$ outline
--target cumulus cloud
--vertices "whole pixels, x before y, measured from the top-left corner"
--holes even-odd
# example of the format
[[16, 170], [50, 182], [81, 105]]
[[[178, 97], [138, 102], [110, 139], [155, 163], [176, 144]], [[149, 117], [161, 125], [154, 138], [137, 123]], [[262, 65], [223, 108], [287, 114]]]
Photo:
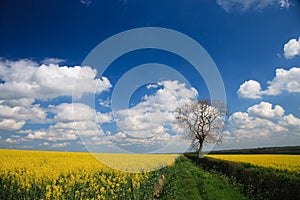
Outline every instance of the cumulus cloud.
[[267, 102], [262, 102], [258, 104], [248, 108], [247, 112], [248, 112], [250, 116], [256, 117], [260, 118], [271, 119], [279, 118], [283, 116], [285, 111], [281, 106], [277, 105], [272, 109], [272, 104]]
[[105, 123], [109, 123], [112, 122], [113, 118], [111, 113], [109, 112], [110, 113], [105, 113], [97, 112], [96, 115], [96, 121], [101, 124]]
[[299, 40], [295, 39], [290, 39], [284, 46], [284, 54], [285, 58], [290, 59], [296, 56], [300, 56], [300, 38], [297, 39]]
[[[25, 121], [4, 120], [0, 121], [0, 129], [13, 130], [19, 130], [17, 133], [24, 135], [17, 138], [10, 138], [6, 143], [16, 144], [22, 142], [27, 141], [40, 140], [45, 142], [42, 144], [49, 144], [49, 142], [65, 141], [60, 144], [65, 144], [66, 141], [73, 141], [78, 139], [78, 133], [82, 136], [103, 136], [104, 134], [101, 128], [99, 123], [107, 123], [111, 122], [112, 117], [110, 113], [100, 113], [95, 111], [95, 110], [84, 104], [76, 103], [75, 104], [69, 103], [63, 103], [56, 106], [52, 106], [50, 112], [54, 114], [53, 121], [57, 123], [51, 125], [45, 129], [32, 130], [30, 129], [25, 130], [21, 130], [22, 127], [25, 123]], [[76, 115], [76, 111], [78, 112]]]
[[50, 128], [46, 130], [40, 129], [42, 130], [36, 130], [26, 136], [26, 139], [33, 140], [38, 140], [53, 141], [57, 141], [72, 140], [76, 140], [78, 137], [75, 131], [70, 131], [68, 132], [60, 130], [56, 130], [52, 128]]
[[91, 145], [90, 148], [99, 151], [99, 148], [115, 145], [130, 152], [140, 152], [138, 153], [154, 152], [162, 148], [167, 151], [185, 151], [190, 143], [183, 138], [184, 131], [177, 126], [174, 122], [175, 119], [174, 114], [175, 109], [180, 105], [188, 101], [195, 100], [198, 94], [198, 92], [193, 88], [188, 87], [186, 84], [175, 81], [168, 80], [148, 85], [145, 88], [153, 90], [153, 94], [144, 95], [139, 103], [132, 107], [127, 109], [114, 110], [111, 117], [109, 113], [105, 113], [106, 117], [102, 117], [102, 120], [110, 125], [116, 126], [116, 130], [111, 132], [109, 131], [104, 135], [97, 135], [85, 138], [84, 144]]
[[38, 145], [40, 146], [49, 146], [49, 143], [48, 142], [44, 142], [40, 144]]
[[300, 135], [300, 119], [291, 114], [284, 115], [284, 109], [279, 105], [274, 106], [270, 103], [266, 102], [262, 102], [256, 105], [255, 105], [248, 108], [247, 112], [235, 112], [229, 117], [228, 124], [225, 137], [229, 140], [232, 139], [239, 141], [246, 140], [259, 140], [262, 138], [271, 138], [280, 135]]
[[65, 147], [70, 145], [70, 143], [68, 142], [64, 142], [62, 143], [57, 143], [50, 146], [52, 148], [60, 148]]
[[[180, 83], [177, 81], [168, 81], [170, 80], [157, 83], [160, 88], [152, 95], [145, 95], [140, 103], [133, 107], [129, 109], [120, 110], [114, 113], [114, 119], [122, 131], [134, 137], [141, 138], [145, 138], [152, 137], [156, 135], [164, 134], [170, 130], [170, 128], [174, 129], [174, 112], [177, 107], [185, 102], [193, 100], [197, 97], [198, 93], [194, 88], [188, 88], [184, 83]], [[158, 87], [153, 87], [153, 84], [147, 88], [158, 88]]]
[[64, 66], [60, 66], [57, 64], [50, 64], [48, 65], [44, 64], [40, 65], [33, 61], [24, 59], [16, 61], [5, 60], [1, 59], [0, 62], [0, 79], [2, 82], [0, 85], [0, 99], [8, 99], [31, 98], [44, 100], [64, 96], [72, 96], [75, 82], [76, 84], [76, 89], [74, 95], [79, 98], [81, 97], [83, 93], [101, 93], [101, 92], [109, 89], [111, 85], [108, 79], [104, 77], [96, 79], [97, 71], [87, 66], [76, 66], [72, 67]]
[[97, 130], [98, 128], [97, 124], [93, 121], [79, 121], [77, 122], [59, 122], [57, 123], [53, 126], [52, 127], [57, 130], [76, 130], [80, 131], [87, 130]]
[[[108, 79], [104, 77], [100, 79], [96, 78], [97, 71], [87, 66], [77, 66], [71, 67], [58, 65], [65, 60], [52, 58], [47, 58], [40, 64], [34, 61], [26, 59], [15, 61], [0, 59], [0, 130], [16, 131], [23, 136], [11, 137], [6, 139], [6, 143], [14, 144], [36, 140], [46, 141], [43, 143], [62, 141], [70, 141], [78, 139], [78, 131], [82, 135], [103, 135], [103, 132], [98, 123], [107, 123], [111, 121], [112, 117], [110, 113], [102, 113], [98, 112], [86, 105], [78, 103], [62, 103], [58, 105], [51, 105], [45, 108], [35, 102], [41, 100], [45, 102], [50, 99], [74, 95], [79, 98], [85, 93], [99, 93], [109, 89], [111, 85]], [[26, 123], [44, 123], [44, 128], [36, 130], [26, 129], [21, 130]], [[76, 89], [73, 94], [74, 82], [76, 82]], [[49, 124], [50, 122], [55, 124]], [[64, 142], [62, 144], [68, 144]]]
[[292, 132], [298, 135], [300, 135], [300, 119], [296, 117], [292, 114], [290, 114], [288, 115], [283, 117], [279, 122], [282, 126], [286, 127]]
[[56, 114], [54, 118], [55, 120], [60, 121], [66, 122], [73, 121], [82, 121], [95, 120], [96, 112], [96, 111], [87, 105], [86, 104], [78, 103], [63, 103], [56, 106], [51, 109], [52, 114], [53, 113]]
[[22, 98], [20, 99], [14, 99], [0, 100], [0, 104], [10, 106], [8, 107], [13, 107], [20, 106], [27, 107], [31, 106], [34, 102], [35, 100], [32, 98]]
[[148, 138], [140, 138], [128, 137], [128, 135], [122, 132], [120, 132], [112, 136], [110, 136], [110, 140], [111, 140], [117, 143], [122, 146], [131, 145], [150, 145], [148, 146], [154, 145], [158, 145], [162, 146], [166, 145], [171, 142], [173, 138], [174, 137], [167, 133], [165, 133], [157, 134], [152, 137]]
[[269, 86], [268, 87], [263, 93], [269, 95], [273, 95], [273, 96], [281, 94], [284, 90], [285, 91], [292, 93], [299, 93], [300, 91], [300, 68], [292, 67], [294, 68], [288, 69], [290, 70], [280, 69], [276, 69], [276, 74], [273, 80], [268, 82]]
[[223, 8], [226, 12], [237, 11], [244, 11], [253, 9], [256, 10], [262, 10], [268, 7], [273, 6], [277, 6], [281, 8], [289, 8], [292, 4], [290, 0], [216, 0], [216, 3]]
[[5, 141], [6, 143], [11, 144], [19, 144], [20, 142], [16, 139], [11, 138], [7, 138]]
[[237, 92], [238, 96], [242, 98], [259, 99], [263, 95], [267, 95], [274, 96], [282, 94], [284, 91], [290, 93], [299, 93], [300, 91], [300, 68], [296, 67], [294, 67], [287, 70], [282, 68], [276, 69], [276, 74], [272, 81], [268, 81], [268, 86], [266, 90], [262, 90], [259, 82], [252, 80], [247, 81], [242, 84]]
[[33, 99], [26, 99], [22, 98], [24, 99], [12, 100], [4, 100], [0, 101], [0, 118], [5, 119], [29, 121], [32, 123], [45, 123], [50, 120], [47, 120], [47, 114], [45, 110], [46, 109], [41, 108], [39, 104], [36, 104], [32, 105]]
[[67, 131], [60, 129], [56, 129], [51, 126], [51, 127], [45, 130], [46, 129], [34, 130], [23, 130], [18, 132], [18, 133], [23, 134], [25, 134], [25, 136], [18, 135], [14, 136], [14, 135], [11, 136], [4, 142], [9, 143], [13, 143], [18, 144], [24, 142], [32, 142], [38, 140], [42, 141], [43, 143], [38, 146], [48, 146], [49, 142], [68, 141], [73, 141], [77, 139], [78, 137], [75, 131]]
[[33, 130], [25, 130], [18, 132], [27, 134], [26, 138], [33, 140], [40, 139], [38, 140], [52, 141], [75, 140], [78, 138], [78, 134], [85, 136], [91, 136], [95, 135], [100, 136], [104, 135], [103, 131], [98, 123], [101, 121], [101, 123], [107, 123], [111, 121], [111, 114], [109, 113], [106, 114], [97, 112], [93, 109], [85, 104], [77, 103], [63, 103], [51, 108], [51, 111], [54, 115], [53, 119], [57, 122], [53, 125], [50, 125], [47, 129]]
[[270, 120], [260, 118], [251, 116], [247, 113], [243, 112], [237, 112], [232, 114], [229, 118], [229, 131], [232, 135], [233, 138], [237, 140], [257, 140], [261, 138], [262, 137], [270, 137], [275, 134], [282, 133], [286, 133], [287, 129], [275, 123]]
[[250, 81], [246, 81], [242, 84], [237, 92], [238, 96], [242, 98], [259, 99], [261, 98], [261, 87], [260, 83], [254, 80], [248, 80]]
[[1, 129], [4, 130], [8, 130], [12, 131], [19, 130], [25, 125], [25, 121], [23, 120], [6, 119], [0, 119], [0, 131]]
[[100, 137], [96, 136], [90, 139], [89, 144], [94, 145], [95, 149], [97, 149], [98, 145], [102, 145], [107, 146], [116, 145], [120, 147], [124, 150], [130, 152], [140, 153], [157, 152], [182, 152], [186, 151], [189, 146], [190, 141], [186, 140], [182, 135], [172, 135], [167, 133], [159, 134], [149, 138], [137, 138], [128, 136], [125, 132], [121, 132], [116, 133], [116, 134], [104, 137]]
[[76, 124], [78, 124], [83, 121], [93, 121], [99, 123], [108, 123], [112, 121], [112, 116], [110, 112], [106, 113], [96, 112], [96, 110], [85, 104], [79, 103], [63, 103], [57, 106], [56, 106], [51, 109], [52, 113], [56, 114], [54, 117], [55, 120], [61, 122], [76, 122]]
[[45, 58], [42, 62], [42, 63], [47, 65], [52, 64], [60, 64], [65, 62], [65, 60], [64, 59], [54, 58]]

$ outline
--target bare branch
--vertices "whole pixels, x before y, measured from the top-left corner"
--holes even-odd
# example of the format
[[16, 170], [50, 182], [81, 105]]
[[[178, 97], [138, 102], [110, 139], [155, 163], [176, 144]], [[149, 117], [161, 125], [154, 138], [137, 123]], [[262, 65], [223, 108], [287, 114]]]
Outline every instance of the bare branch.
[[227, 115], [227, 107], [224, 103], [217, 101], [211, 101], [207, 99], [202, 100], [189, 102], [176, 109], [176, 121], [179, 126], [187, 130], [186, 138], [192, 140], [191, 146], [199, 151], [199, 156], [204, 143], [217, 143], [221, 142], [220, 134], [223, 129], [224, 125], [224, 120]]

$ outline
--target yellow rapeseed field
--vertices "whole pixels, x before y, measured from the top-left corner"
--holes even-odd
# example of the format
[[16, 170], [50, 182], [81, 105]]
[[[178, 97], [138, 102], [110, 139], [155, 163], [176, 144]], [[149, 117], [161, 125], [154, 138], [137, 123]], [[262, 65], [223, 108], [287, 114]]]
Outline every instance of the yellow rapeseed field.
[[114, 169], [120, 170], [121, 171], [137, 173], [142, 172], [148, 172], [153, 170], [158, 169], [164, 166], [169, 166], [173, 164], [175, 160], [179, 155], [177, 154], [109, 154], [97, 153], [99, 154], [94, 153], [93, 156], [98, 160], [104, 164]]
[[291, 155], [271, 154], [243, 154], [245, 155], [239, 154], [241, 155], [208, 155], [208, 156], [213, 158], [220, 159], [237, 162], [241, 162], [250, 163], [254, 165], [266, 167], [269, 167], [284, 170], [295, 171], [300, 172], [300, 155]]
[[[141, 193], [140, 187], [143, 187], [143, 183], [149, 179], [149, 171], [170, 162], [175, 159], [176, 155], [147, 155], [152, 156], [150, 160], [144, 155], [96, 154], [97, 159], [103, 160], [113, 168], [108, 167], [100, 162], [92, 155], [88, 153], [49, 152], [39, 151], [7, 150], [0, 150], [0, 199], [138, 199], [146, 195]], [[143, 173], [129, 173], [125, 171], [143, 171]], [[150, 195], [153, 188], [149, 188]]]

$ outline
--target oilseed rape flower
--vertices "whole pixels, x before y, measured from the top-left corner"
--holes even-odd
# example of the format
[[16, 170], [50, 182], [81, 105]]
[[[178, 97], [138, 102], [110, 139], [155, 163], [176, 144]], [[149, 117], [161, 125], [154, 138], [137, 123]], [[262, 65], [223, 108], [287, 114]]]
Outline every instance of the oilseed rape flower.
[[[13, 150], [0, 150], [0, 199], [9, 199], [13, 195], [14, 199], [41, 199], [45, 200], [66, 199], [142, 199], [145, 195], [149, 196], [153, 195], [152, 186], [144, 186], [147, 179], [151, 178], [151, 170], [174, 160], [177, 155], [141, 155], [101, 154], [106, 162], [111, 162], [109, 166], [101, 163], [92, 155], [88, 153], [54, 152]], [[140, 187], [150, 188], [141, 192]], [[116, 169], [109, 167], [110, 166], [116, 166]], [[128, 173], [133, 171], [141, 173]]]

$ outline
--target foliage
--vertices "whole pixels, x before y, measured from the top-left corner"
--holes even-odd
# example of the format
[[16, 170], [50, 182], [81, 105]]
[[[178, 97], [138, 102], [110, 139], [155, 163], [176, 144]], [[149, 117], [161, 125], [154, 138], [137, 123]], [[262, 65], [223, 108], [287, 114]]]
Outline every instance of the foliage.
[[300, 199], [300, 194], [299, 190], [300, 186], [300, 178], [298, 172], [258, 166], [253, 165], [249, 163], [245, 163], [235, 162], [206, 157], [202, 159], [198, 159], [195, 155], [186, 155], [190, 158], [202, 166], [205, 170], [214, 170], [220, 172], [228, 177], [234, 177], [236, 181], [244, 185], [244, 193], [251, 197], [255, 199], [290, 199]]

